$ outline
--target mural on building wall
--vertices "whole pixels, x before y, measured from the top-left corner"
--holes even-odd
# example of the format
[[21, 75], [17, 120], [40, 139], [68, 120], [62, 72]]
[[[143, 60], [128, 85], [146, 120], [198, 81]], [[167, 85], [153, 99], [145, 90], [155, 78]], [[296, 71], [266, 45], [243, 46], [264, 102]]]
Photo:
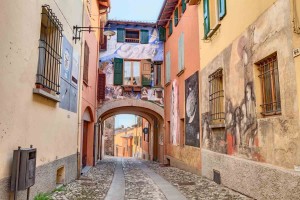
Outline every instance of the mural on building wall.
[[76, 113], [77, 111], [78, 82], [79, 60], [79, 56], [77, 52], [72, 50], [74, 49], [73, 48], [71, 44], [66, 38], [67, 37], [63, 37], [62, 44], [62, 57], [60, 77], [60, 102], [59, 104], [60, 108]]
[[[120, 28], [145, 29], [149, 31], [149, 44], [129, 43], [117, 43], [117, 35], [111, 37], [107, 42], [107, 50], [100, 53], [100, 69], [105, 73], [106, 77], [105, 100], [111, 100], [131, 98], [134, 99], [140, 99], [144, 100], [151, 101], [161, 106], [165, 105], [164, 104], [164, 93], [162, 88], [158, 87], [153, 88], [140, 86], [138, 87], [114, 86], [114, 63], [113, 65], [114, 58], [132, 59], [143, 60], [159, 61], [163, 61], [163, 42], [159, 41], [157, 29], [149, 27], [131, 26], [118, 25], [117, 27]], [[151, 85], [153, 85], [154, 74], [151, 71]], [[113, 31], [117, 32], [116, 27]]]
[[[248, 40], [251, 34], [247, 32], [226, 49], [210, 63], [206, 70], [203, 69], [202, 76], [207, 77], [214, 71], [215, 66], [224, 66], [225, 78], [224, 77], [225, 82], [224, 86], [226, 96], [225, 101], [225, 128], [210, 128], [209, 126], [211, 122], [210, 117], [210, 112], [203, 113], [201, 122], [202, 126], [202, 143], [203, 147], [217, 152], [238, 155], [243, 155], [253, 159], [261, 159], [258, 152], [258, 139], [256, 113], [256, 103], [253, 82], [253, 67], [251, 64], [252, 59], [250, 51], [252, 43]], [[204, 100], [203, 104], [208, 105], [208, 99], [203, 95], [208, 94], [208, 81], [203, 83], [203, 88], [202, 95]], [[235, 79], [229, 78], [230, 77], [235, 77]], [[202, 108], [204, 110], [208, 109]]]
[[185, 144], [190, 146], [199, 147], [200, 147], [200, 138], [199, 117], [199, 92], [198, 75], [198, 71], [191, 76], [187, 79], [185, 81]]
[[178, 83], [176, 79], [174, 79], [172, 83], [172, 87], [171, 102], [171, 107], [170, 112], [171, 110], [170, 117], [170, 139], [170, 143], [174, 145], [179, 145], [180, 133], [180, 128], [179, 107], [179, 96], [178, 87]]
[[[118, 58], [135, 59], [150, 59], [153, 61], [162, 61], [163, 59], [163, 42], [159, 41], [158, 34], [158, 30], [150, 27], [128, 26], [123, 26], [119, 25], [118, 28], [137, 29], [145, 29], [149, 31], [149, 43], [147, 44], [131, 43], [118, 43], [117, 40], [117, 35], [111, 37], [107, 42], [107, 50], [103, 52], [101, 52], [100, 58], [101, 62], [104, 62], [112, 59], [116, 57]], [[111, 30], [117, 32], [116, 28]]]

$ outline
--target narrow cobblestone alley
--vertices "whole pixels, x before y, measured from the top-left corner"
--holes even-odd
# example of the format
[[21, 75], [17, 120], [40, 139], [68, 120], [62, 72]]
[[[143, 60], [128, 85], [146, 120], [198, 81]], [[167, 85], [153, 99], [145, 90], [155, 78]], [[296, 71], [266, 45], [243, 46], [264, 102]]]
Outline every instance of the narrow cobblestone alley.
[[224, 200], [243, 199], [250, 199], [247, 197], [222, 186], [221, 186], [207, 179], [185, 171], [172, 167], [161, 167], [158, 163], [154, 162], [139, 160], [131, 158], [122, 158], [106, 157], [103, 161], [99, 162], [97, 166], [93, 168], [79, 180], [75, 181], [56, 191], [52, 194], [51, 198], [55, 200], [67, 200], [102, 199], [111, 200], [126, 199], [124, 200], [135, 199], [145, 199], [143, 200], [154, 199], [160, 200], [171, 199], [177, 200], [186, 199], [209, 199], [213, 200], [218, 199]]

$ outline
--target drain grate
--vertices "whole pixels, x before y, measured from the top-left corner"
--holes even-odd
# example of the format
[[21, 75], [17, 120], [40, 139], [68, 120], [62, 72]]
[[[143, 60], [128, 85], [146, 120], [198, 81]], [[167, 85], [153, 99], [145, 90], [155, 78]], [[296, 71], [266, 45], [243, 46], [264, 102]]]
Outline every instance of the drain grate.
[[218, 184], [221, 184], [221, 179], [220, 172], [216, 170], [213, 170], [213, 181]]

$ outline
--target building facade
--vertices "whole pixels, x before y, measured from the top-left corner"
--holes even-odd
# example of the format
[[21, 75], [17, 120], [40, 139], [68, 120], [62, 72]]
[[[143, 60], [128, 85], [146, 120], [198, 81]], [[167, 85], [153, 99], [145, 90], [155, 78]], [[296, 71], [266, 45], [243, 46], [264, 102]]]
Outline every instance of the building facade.
[[[37, 149], [36, 158], [36, 175], [35, 184], [31, 189], [31, 199], [39, 192], [53, 191], [57, 184], [67, 183], [75, 179], [77, 175], [77, 157], [78, 113], [80, 109], [78, 105], [79, 84], [79, 70], [81, 51], [80, 43], [75, 44], [73, 40], [73, 25], [82, 25], [82, 1], [45, 1], [17, 2], [1, 1], [1, 26], [6, 27], [0, 34], [2, 39], [0, 50], [1, 75], [0, 86], [3, 97], [0, 104], [1, 112], [0, 119], [1, 123], [0, 150], [0, 195], [1, 199], [8, 199], [12, 196], [9, 189], [11, 183], [10, 178], [12, 171], [13, 150], [19, 149], [17, 147], [28, 148], [32, 145]], [[18, 192], [18, 199], [26, 199], [26, 192]], [[73, 10], [66, 9], [69, 4], [73, 4]], [[57, 181], [58, 176], [62, 177]]]
[[[300, 142], [299, 131], [299, 57], [294, 53], [299, 47], [299, 18], [297, 17], [300, 7], [297, 1], [274, 0], [260, 1], [247, 1], [239, 2], [232, 0], [224, 0], [214, 1], [202, 0], [198, 7], [199, 14], [200, 48], [200, 90], [201, 138], [202, 175], [214, 180], [221, 179], [221, 183], [237, 191], [258, 199], [299, 199], [299, 174], [293, 170], [300, 164], [299, 149]], [[283, 182], [288, 183], [282, 188]]]
[[105, 87], [102, 92], [103, 95], [101, 99], [102, 103], [98, 113], [99, 122], [101, 123], [111, 116], [124, 113], [137, 115], [146, 119], [149, 123], [149, 133], [150, 137], [149, 148], [150, 155], [148, 156], [153, 160], [158, 160], [163, 161], [163, 136], [164, 132], [163, 123], [164, 91], [162, 85], [163, 42], [159, 40], [158, 31], [153, 24], [140, 22], [114, 21], [109, 20], [104, 29], [112, 31], [116, 34], [106, 38], [106, 44], [102, 46], [100, 54], [100, 70], [104, 75], [105, 79]]
[[172, 166], [176, 166], [199, 174], [201, 167], [200, 133], [199, 104], [198, 96], [199, 94], [199, 56], [199, 45], [200, 41], [199, 36], [199, 31], [194, 27], [198, 27], [198, 14], [197, 5], [193, 5], [184, 1], [175, 1], [167, 0], [164, 4], [161, 10], [157, 23], [160, 28], [160, 36], [165, 40], [164, 47], [165, 52], [164, 57], [164, 70], [165, 74], [164, 78], [165, 100], [165, 149], [165, 157]]

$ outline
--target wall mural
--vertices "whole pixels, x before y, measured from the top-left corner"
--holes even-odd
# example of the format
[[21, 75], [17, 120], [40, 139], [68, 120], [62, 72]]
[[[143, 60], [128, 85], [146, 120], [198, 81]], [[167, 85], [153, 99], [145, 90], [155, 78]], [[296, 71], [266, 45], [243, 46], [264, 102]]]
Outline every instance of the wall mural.
[[78, 53], [74, 50], [72, 46], [65, 36], [64, 35], [62, 42], [62, 59], [60, 76], [60, 100], [59, 107], [66, 110], [77, 113], [77, 111], [78, 81], [79, 61], [79, 57]]
[[114, 67], [113, 62], [114, 58], [134, 59], [143, 60], [162, 61], [163, 59], [163, 42], [159, 41], [157, 29], [149, 27], [131, 26], [118, 25], [115, 29], [111, 29], [116, 32], [117, 32], [116, 28], [141, 29], [145, 29], [149, 31], [149, 44], [129, 43], [117, 43], [117, 35], [111, 37], [107, 42], [107, 50], [100, 53], [100, 69], [106, 74], [106, 79], [105, 100], [110, 100], [130, 98], [151, 101], [161, 106], [165, 105], [164, 104], [164, 93], [162, 88], [158, 88], [142, 87], [138, 89], [133, 88], [129, 89], [123, 86], [113, 86], [114, 72]]
[[[116, 57], [118, 58], [135, 59], [150, 59], [153, 61], [163, 61], [163, 42], [159, 41], [158, 32], [158, 30], [150, 27], [128, 26], [117, 25], [118, 28], [137, 29], [144, 29], [149, 31], [149, 43], [147, 44], [131, 43], [118, 43], [117, 40], [117, 34], [113, 36], [108, 40], [107, 41], [107, 50], [102, 52], [101, 53], [100, 58], [101, 62], [104, 62], [112, 59]], [[111, 30], [117, 32], [116, 28]]]
[[180, 127], [179, 108], [179, 100], [178, 83], [176, 79], [172, 82], [172, 86], [171, 105], [171, 110], [170, 119], [171, 117], [170, 126], [170, 131], [171, 135], [170, 139], [170, 143], [174, 145], [179, 145], [180, 133]]
[[224, 85], [226, 93], [225, 100], [225, 127], [219, 128], [214, 128], [210, 127], [211, 119], [211, 114], [208, 109], [209, 107], [209, 99], [204, 95], [208, 95], [209, 82], [207, 79], [202, 82], [202, 104], [208, 106], [208, 108], [202, 107], [202, 111], [209, 111], [202, 113], [202, 118], [201, 122], [202, 128], [202, 146], [213, 151], [233, 155], [239, 155], [246, 156], [251, 159], [257, 160], [261, 159], [258, 151], [258, 132], [256, 116], [256, 103], [253, 82], [253, 72], [251, 47], [252, 43], [248, 38], [252, 36], [251, 31], [244, 34], [220, 54], [201, 72], [203, 77], [207, 77], [216, 70], [215, 67], [224, 66]]
[[185, 144], [190, 146], [199, 147], [200, 147], [200, 138], [199, 117], [199, 92], [198, 75], [198, 71], [191, 76], [187, 79], [185, 81]]

